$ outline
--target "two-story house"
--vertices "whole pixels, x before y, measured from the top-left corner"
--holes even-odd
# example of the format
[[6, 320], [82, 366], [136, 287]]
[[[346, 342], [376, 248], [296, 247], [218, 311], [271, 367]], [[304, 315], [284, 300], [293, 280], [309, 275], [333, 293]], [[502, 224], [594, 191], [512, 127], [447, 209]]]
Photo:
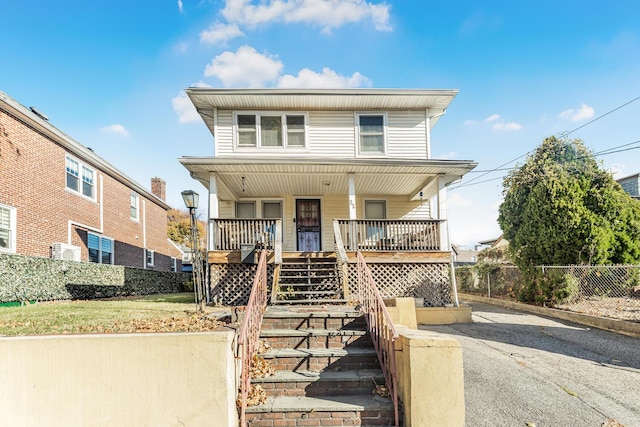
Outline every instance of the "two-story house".
[[27, 108], [0, 91], [0, 254], [13, 254], [110, 264], [166, 271], [180, 271], [181, 252], [178, 247], [167, 239], [167, 210], [171, 208], [165, 201], [166, 182], [159, 178], [152, 178], [152, 192], [147, 190], [93, 152], [52, 125], [43, 113], [34, 108]]
[[357, 89], [230, 89], [188, 88], [186, 92], [214, 137], [214, 155], [210, 157], [184, 157], [178, 160], [208, 189], [209, 213], [208, 256], [212, 296], [226, 303], [246, 303], [252, 277], [248, 262], [253, 262], [251, 247], [256, 246], [270, 250], [273, 302], [310, 298], [345, 298], [354, 280], [356, 251], [364, 254], [383, 293], [389, 296], [425, 296], [427, 303], [440, 305], [450, 301], [449, 280], [451, 256], [447, 222], [446, 187], [477, 166], [475, 162], [464, 160], [436, 160], [431, 157], [432, 146], [431, 131], [457, 93], [451, 90]]

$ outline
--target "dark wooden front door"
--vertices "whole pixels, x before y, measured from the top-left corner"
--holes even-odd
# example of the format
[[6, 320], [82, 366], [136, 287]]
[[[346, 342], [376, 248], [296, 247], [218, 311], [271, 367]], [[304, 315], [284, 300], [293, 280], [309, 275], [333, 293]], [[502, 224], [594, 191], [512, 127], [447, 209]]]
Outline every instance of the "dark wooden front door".
[[321, 250], [321, 226], [320, 203], [320, 199], [298, 199], [296, 202], [296, 219], [297, 241], [297, 250], [305, 252], [317, 252]]

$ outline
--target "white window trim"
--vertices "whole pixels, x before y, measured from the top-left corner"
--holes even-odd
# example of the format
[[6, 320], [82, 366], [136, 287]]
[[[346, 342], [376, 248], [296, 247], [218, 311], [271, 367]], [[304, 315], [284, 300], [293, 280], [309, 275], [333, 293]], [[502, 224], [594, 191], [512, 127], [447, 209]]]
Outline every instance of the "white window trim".
[[234, 204], [234, 218], [237, 219], [246, 219], [244, 218], [238, 218], [238, 206], [236, 206], [240, 203], [245, 204], [253, 204], [254, 216], [255, 218], [259, 218], [258, 206], [262, 206], [255, 200], [251, 199], [249, 200], [237, 200]]
[[[364, 111], [360, 112], [355, 112], [354, 117], [355, 134], [356, 156], [359, 157], [388, 157], [388, 116], [387, 112], [373, 111]], [[360, 122], [359, 120], [361, 116], [383, 116], [383, 152], [361, 152], [360, 131]]]
[[[88, 245], [89, 234], [92, 234], [98, 236], [98, 256], [99, 262], [96, 264], [113, 265], [115, 260], [115, 241], [113, 238], [107, 237], [98, 233], [94, 233], [89, 231], [87, 234], [87, 250], [89, 250], [89, 243]], [[107, 240], [111, 241], [111, 255], [109, 264], [102, 263], [102, 240]]]
[[[96, 202], [97, 194], [97, 184], [96, 186], [97, 178], [97, 172], [95, 168], [87, 163], [82, 161], [68, 153], [66, 153], [65, 159], [64, 174], [65, 190], [75, 195], [77, 195], [87, 200], [91, 201]], [[72, 189], [67, 186], [67, 182], [66, 159], [68, 158], [74, 161], [78, 164], [78, 191]], [[92, 179], [93, 193], [92, 197], [87, 196], [82, 192], [83, 184], [84, 180], [83, 167], [92, 171]]]
[[130, 196], [130, 212], [131, 214], [131, 209], [133, 206], [131, 203], [131, 198], [135, 197], [136, 203], [136, 207], [135, 205], [136, 211], [136, 215], [135, 217], [130, 215], [131, 220], [138, 222], [140, 222], [140, 197], [137, 193], [132, 192]]
[[[233, 145], [234, 151], [253, 152], [263, 152], [267, 151], [306, 152], [309, 150], [309, 117], [308, 112], [300, 111], [235, 111], [233, 114]], [[261, 135], [260, 116], [277, 116], [279, 115], [282, 117], [282, 130], [283, 146], [273, 146], [263, 147], [261, 144]], [[237, 119], [238, 115], [256, 115], [256, 146], [239, 146], [239, 140]], [[286, 116], [304, 116], [304, 133], [305, 137], [303, 146], [288, 146], [287, 141], [288, 136], [286, 126]]]
[[[145, 249], [145, 264], [148, 266], [153, 267], [155, 264], [155, 251], [150, 249]], [[149, 257], [150, 258], [150, 262], [149, 259]]]
[[384, 219], [389, 219], [389, 214], [388, 210], [389, 204], [387, 199], [383, 198], [366, 198], [362, 200], [362, 215], [363, 219], [368, 220], [369, 220], [366, 216], [366, 208], [367, 202], [382, 202], [384, 203], [385, 217]]
[[17, 221], [17, 208], [13, 206], [2, 204], [0, 204], [0, 207], [9, 210], [9, 248], [0, 248], [0, 253], [8, 253], [15, 254], [16, 252]]
[[177, 272], [177, 258], [175, 257], [171, 257], [170, 270], [172, 272]]

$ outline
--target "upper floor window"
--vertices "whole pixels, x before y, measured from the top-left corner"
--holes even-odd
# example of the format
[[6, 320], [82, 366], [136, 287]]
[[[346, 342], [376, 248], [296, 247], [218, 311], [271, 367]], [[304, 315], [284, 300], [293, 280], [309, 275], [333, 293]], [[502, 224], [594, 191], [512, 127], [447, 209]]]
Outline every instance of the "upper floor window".
[[87, 243], [89, 254], [89, 260], [90, 262], [106, 264], [113, 264], [114, 260], [113, 253], [113, 239], [100, 235], [92, 233], [88, 233]]
[[239, 113], [235, 115], [236, 125], [236, 143], [238, 147], [263, 148], [304, 148], [306, 145], [306, 114], [300, 114], [269, 113], [251, 114], [241, 114]]
[[382, 114], [357, 114], [357, 123], [359, 150], [359, 154], [384, 154], [386, 151], [386, 115]]
[[136, 193], [131, 193], [130, 198], [130, 215], [131, 219], [136, 220], [136, 221], [140, 219], [139, 214], [139, 197]]
[[67, 189], [80, 194], [91, 199], [95, 199], [95, 171], [86, 165], [82, 164], [77, 160], [68, 155], [66, 157], [66, 185]]
[[16, 208], [5, 205], [0, 205], [0, 252], [4, 252], [15, 253], [16, 247], [15, 249], [16, 241], [15, 243], [16, 231]]

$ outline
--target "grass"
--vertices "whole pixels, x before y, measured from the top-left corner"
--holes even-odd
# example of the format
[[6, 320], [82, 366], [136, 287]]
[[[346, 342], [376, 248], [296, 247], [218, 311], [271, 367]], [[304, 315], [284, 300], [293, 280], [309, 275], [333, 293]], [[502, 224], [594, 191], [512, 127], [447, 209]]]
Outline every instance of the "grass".
[[181, 293], [144, 296], [133, 299], [53, 302], [32, 304], [20, 307], [0, 307], [0, 335], [39, 335], [62, 334], [98, 333], [180, 332], [212, 330], [220, 326], [219, 322], [196, 314], [193, 293]]

